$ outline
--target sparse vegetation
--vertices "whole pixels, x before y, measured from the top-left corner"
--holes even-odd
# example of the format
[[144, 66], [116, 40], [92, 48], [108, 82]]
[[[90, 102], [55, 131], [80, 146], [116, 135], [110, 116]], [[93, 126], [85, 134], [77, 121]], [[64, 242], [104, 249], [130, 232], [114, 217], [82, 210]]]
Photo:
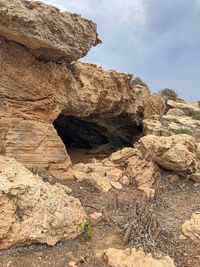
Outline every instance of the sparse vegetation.
[[114, 203], [110, 202], [107, 202], [105, 203], [106, 209], [110, 210], [114, 208]]
[[82, 234], [84, 241], [88, 242], [91, 239], [94, 232], [94, 225], [90, 222], [88, 222], [84, 224], [80, 224], [81, 230], [82, 230]]
[[170, 118], [166, 120], [169, 122], [173, 122], [177, 124], [181, 124], [181, 123], [178, 119], [174, 118]]
[[176, 134], [186, 134], [191, 135], [192, 133], [189, 129], [185, 128], [176, 128], [178, 129], [173, 129], [172, 132]]
[[136, 77], [132, 80], [132, 84], [135, 85], [139, 85], [143, 86], [148, 87], [142, 80], [140, 77]]
[[200, 122], [200, 112], [197, 112], [193, 114], [192, 119], [197, 120], [199, 120]]
[[172, 100], [176, 100], [178, 96], [176, 92], [173, 90], [168, 88], [164, 88], [166, 89], [163, 89], [159, 91], [159, 95], [162, 96], [165, 101]]

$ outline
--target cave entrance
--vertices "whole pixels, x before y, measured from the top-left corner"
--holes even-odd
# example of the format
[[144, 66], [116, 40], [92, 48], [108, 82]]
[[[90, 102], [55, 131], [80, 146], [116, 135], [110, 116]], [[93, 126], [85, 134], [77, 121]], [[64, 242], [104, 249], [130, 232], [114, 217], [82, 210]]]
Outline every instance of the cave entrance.
[[132, 146], [134, 142], [140, 138], [142, 134], [142, 128], [140, 123], [134, 118], [127, 114], [122, 114], [118, 116], [110, 118], [102, 118], [94, 116], [90, 116], [86, 118], [80, 118], [78, 117], [65, 115], [61, 113], [55, 120], [53, 124], [59, 136], [62, 140], [73, 163], [84, 162], [88, 162], [90, 158], [94, 158], [101, 159], [108, 156], [113, 152], [126, 146]]

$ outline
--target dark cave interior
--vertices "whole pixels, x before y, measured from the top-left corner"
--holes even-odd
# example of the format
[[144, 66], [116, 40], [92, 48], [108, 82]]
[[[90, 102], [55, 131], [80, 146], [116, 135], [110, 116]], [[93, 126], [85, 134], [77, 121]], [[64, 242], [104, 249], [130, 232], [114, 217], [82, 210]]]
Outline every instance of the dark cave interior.
[[108, 118], [99, 116], [79, 117], [65, 115], [61, 113], [55, 120], [53, 124], [59, 136], [62, 140], [67, 150], [73, 149], [74, 152], [77, 149], [82, 149], [90, 151], [103, 145], [112, 146], [112, 150], [113, 152], [121, 148], [128, 146], [132, 146], [143, 134], [143, 130], [140, 121], [138, 124], [138, 119], [132, 117], [128, 114], [121, 114], [117, 116]]

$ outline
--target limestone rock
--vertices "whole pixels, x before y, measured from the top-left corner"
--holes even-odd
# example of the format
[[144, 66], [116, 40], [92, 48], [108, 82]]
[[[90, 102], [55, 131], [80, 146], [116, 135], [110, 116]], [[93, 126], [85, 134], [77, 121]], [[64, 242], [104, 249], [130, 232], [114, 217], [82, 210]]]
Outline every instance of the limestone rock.
[[174, 108], [170, 108], [172, 109], [169, 109], [167, 113], [166, 114], [166, 115], [175, 116], [184, 116], [185, 115], [184, 111], [180, 110], [182, 109]]
[[2, 155], [9, 157], [15, 157], [16, 160], [23, 163], [26, 168], [33, 169], [36, 165], [38, 169], [39, 168], [45, 168], [53, 175], [62, 179], [66, 179], [65, 175], [67, 170], [71, 163], [71, 161], [61, 140], [58, 136], [55, 129], [54, 129], [53, 125], [46, 123], [32, 120], [16, 119], [17, 120], [12, 119], [8, 120], [7, 118], [1, 117], [0, 120], [0, 129], [2, 125], [0, 136], [3, 136], [3, 148]]
[[197, 102], [195, 103], [191, 103], [179, 102], [171, 100], [170, 99], [167, 103], [167, 105], [171, 108], [175, 108], [179, 109], [183, 111], [185, 115], [191, 116], [192, 115], [196, 112], [200, 112], [200, 110], [199, 106]]
[[143, 127], [144, 135], [148, 135], [165, 136], [169, 136], [171, 135], [169, 129], [169, 127], [167, 123], [161, 123], [163, 122], [157, 119], [159, 118], [154, 118], [150, 119], [144, 119], [143, 122]]
[[147, 188], [150, 189], [158, 175], [160, 174], [158, 166], [153, 162], [145, 160], [141, 154], [140, 151], [136, 150], [136, 155], [129, 158], [127, 162], [128, 162], [127, 168], [126, 171], [126, 175], [131, 179], [129, 180], [135, 181], [137, 185], [139, 188], [140, 189], [144, 191], [148, 191]]
[[198, 212], [194, 212], [196, 213], [193, 213], [190, 220], [185, 221], [183, 225], [182, 226], [182, 232], [185, 238], [188, 238], [196, 242], [199, 242], [200, 240], [200, 213]]
[[163, 123], [167, 123], [170, 131], [173, 134], [180, 134], [184, 133], [193, 136], [199, 143], [200, 141], [200, 123], [198, 120], [194, 120], [191, 116], [185, 116], [187, 115], [181, 116], [167, 115], [168, 113], [162, 117], [162, 121]]
[[123, 173], [123, 171], [117, 168], [113, 168], [107, 172], [106, 175], [110, 180], [114, 182], [118, 182], [121, 177], [122, 177]]
[[144, 114], [144, 118], [151, 118], [155, 115], [159, 115], [161, 117], [163, 115], [164, 115], [166, 107], [165, 104], [165, 102], [161, 96], [152, 93], [152, 94], [149, 95], [145, 109]]
[[[53, 169], [52, 174], [56, 174], [59, 178], [63, 178], [63, 169], [69, 167], [70, 163], [66, 150], [64, 153], [64, 147], [52, 127], [52, 122], [62, 113], [65, 121], [65, 116], [73, 116], [82, 119], [82, 122], [95, 123], [99, 128], [103, 128], [106, 133], [105, 139], [114, 140], [122, 140], [126, 143], [133, 143], [134, 132], [137, 124], [141, 122], [150, 93], [147, 87], [143, 86], [137, 86], [132, 83], [132, 75], [120, 73], [113, 71], [107, 71], [90, 64], [84, 64], [80, 62], [75, 62], [71, 64], [57, 64], [50, 62], [43, 63], [37, 60], [25, 47], [15, 43], [3, 41], [0, 45], [0, 56], [1, 54], [0, 67], [1, 71], [0, 76], [0, 93], [1, 97], [0, 106], [0, 111], [1, 115], [0, 122], [0, 154], [8, 155], [16, 158], [27, 166], [32, 166], [36, 163], [43, 162], [43, 154], [39, 155], [35, 149], [43, 147], [53, 147], [52, 153], [46, 153], [44, 158], [46, 166], [50, 166], [53, 158]], [[23, 156], [26, 144], [22, 144], [23, 140], [20, 141], [20, 145], [16, 144], [15, 135], [25, 138], [24, 131], [27, 130], [27, 136], [35, 141], [31, 143], [32, 149], [26, 149], [26, 160]], [[41, 122], [44, 130], [42, 134], [40, 129], [36, 129]], [[10, 131], [12, 132], [12, 136], [11, 143], [6, 142], [7, 138], [11, 138]], [[43, 140], [47, 140], [40, 145], [36, 140]], [[45, 136], [49, 134], [47, 129], [51, 130], [51, 137]], [[30, 124], [30, 129], [25, 126]], [[49, 139], [57, 141], [53, 143]], [[35, 155], [32, 160], [32, 154]], [[36, 160], [36, 153], [38, 157]]]
[[97, 37], [96, 26], [93, 22], [82, 18], [76, 14], [71, 14], [67, 12], [62, 12], [57, 8], [38, 1], [18, 0], [2, 0], [0, 4], [0, 36], [21, 44], [27, 47], [31, 53], [41, 60], [49, 60], [58, 61], [65, 60], [68, 62], [79, 59], [87, 54], [91, 47], [97, 45], [100, 41]]
[[109, 248], [99, 253], [97, 256], [108, 260], [109, 266], [114, 267], [166, 267], [175, 267], [173, 260], [173, 259], [168, 256], [164, 256], [157, 259], [153, 258], [151, 254], [146, 254], [140, 249], [136, 250], [135, 248], [122, 250], [121, 249]]
[[196, 164], [197, 148], [197, 144], [194, 138], [188, 135], [183, 134], [181, 135], [175, 135], [167, 137], [161, 137], [150, 135], [144, 137], [140, 139], [139, 144], [139, 148], [146, 159], [150, 161], [152, 160], [160, 166], [166, 169], [174, 171], [180, 171], [184, 172], [191, 173], [195, 172]]
[[112, 187], [119, 190], [123, 188], [122, 187], [121, 183], [117, 182], [115, 182], [111, 180], [110, 183]]
[[0, 224], [0, 249], [8, 248], [12, 246], [28, 244], [39, 242], [40, 243], [46, 243], [50, 245], [55, 245], [58, 241], [63, 240], [73, 239], [81, 233], [80, 224], [86, 222], [86, 216], [79, 200], [67, 195], [68, 189], [61, 185], [51, 185], [42, 181], [41, 177], [32, 173], [14, 159], [0, 156]]
[[135, 155], [137, 155], [137, 151], [134, 148], [130, 147], [126, 147], [122, 149], [117, 151], [117, 152], [112, 153], [109, 157], [108, 159], [111, 161], [118, 163], [122, 163], [125, 162], [131, 157]]
[[197, 183], [200, 183], [200, 171], [199, 171], [195, 173], [193, 173], [190, 177], [191, 179]]
[[93, 213], [89, 215], [91, 219], [95, 220], [95, 221], [99, 219], [101, 216], [102, 218], [102, 213], [96, 212]]

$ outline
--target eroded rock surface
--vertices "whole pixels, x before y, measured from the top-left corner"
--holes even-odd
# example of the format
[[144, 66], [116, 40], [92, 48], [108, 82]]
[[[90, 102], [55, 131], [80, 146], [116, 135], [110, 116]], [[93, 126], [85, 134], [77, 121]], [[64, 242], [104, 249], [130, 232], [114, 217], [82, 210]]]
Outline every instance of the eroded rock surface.
[[109, 266], [114, 267], [166, 267], [175, 267], [175, 265], [173, 261], [173, 259], [168, 256], [162, 257], [158, 259], [153, 258], [151, 254], [146, 254], [141, 250], [136, 250], [135, 248], [123, 250], [112, 248], [110, 248], [98, 254], [98, 256], [108, 260]]
[[169, 170], [189, 173], [193, 173], [196, 171], [197, 149], [197, 144], [194, 138], [188, 135], [182, 134], [180, 135], [174, 135], [167, 137], [160, 137], [152, 135], [149, 135], [141, 138], [139, 142], [139, 147], [144, 157], [148, 160], [153, 161], [162, 167]]
[[[3, 41], [0, 45], [0, 56], [1, 54], [0, 66], [1, 70], [0, 75], [0, 94], [1, 98], [0, 107], [1, 117], [0, 126], [1, 130], [1, 154], [14, 157], [23, 163], [28, 167], [33, 167], [40, 162], [50, 170], [55, 169], [51, 174], [63, 175], [63, 168], [67, 168], [70, 164], [67, 151], [64, 153], [62, 142], [58, 137], [55, 131], [53, 131], [52, 124], [59, 114], [63, 116], [73, 116], [79, 118], [82, 122], [93, 123], [97, 125], [100, 133], [105, 139], [121, 141], [128, 145], [134, 143], [139, 137], [141, 133], [140, 125], [147, 107], [150, 115], [149, 96], [152, 102], [161, 108], [157, 109], [157, 112], [162, 113], [164, 109], [162, 98], [150, 93], [148, 88], [134, 83], [130, 74], [119, 73], [115, 71], [106, 71], [94, 65], [77, 62], [68, 65], [64, 64], [59, 65], [51, 62], [44, 63], [39, 61], [24, 47], [10, 41]], [[53, 152], [46, 153], [45, 157], [39, 153], [42, 149]], [[39, 123], [42, 123], [42, 134], [40, 129], [32, 130], [38, 127]], [[79, 133], [85, 129], [83, 124], [82, 129], [79, 129], [75, 132]], [[35, 141], [27, 142], [26, 133], [29, 138]], [[26, 150], [26, 159], [24, 159], [23, 154]], [[51, 130], [51, 137], [47, 136]], [[37, 154], [37, 160], [35, 157], [30, 157]], [[18, 139], [20, 145], [15, 143]], [[139, 136], [134, 140], [134, 135]], [[154, 107], [152, 113], [156, 113]], [[27, 123], [30, 127], [24, 127]], [[134, 133], [134, 126], [136, 130]]]
[[70, 189], [59, 184], [53, 186], [42, 181], [41, 177], [35, 175], [24, 167], [14, 159], [0, 156], [0, 164], [1, 168], [0, 177], [0, 243], [0, 249], [8, 248], [12, 246], [36, 243], [46, 243], [50, 245], [54, 245], [59, 241], [73, 239], [81, 233], [80, 224], [86, 222], [86, 216], [79, 200], [68, 195]]
[[97, 36], [96, 29], [96, 25], [91, 21], [81, 18], [79, 15], [66, 12], [62, 12], [57, 8], [38, 1], [16, 0], [2, 0], [0, 4], [0, 36], [21, 44], [28, 48], [31, 53], [41, 60], [51, 60], [59, 62], [63, 60], [69, 62], [76, 60], [86, 55], [92, 46], [97, 45], [100, 41]]
[[196, 242], [200, 242], [200, 213], [198, 212], [194, 212], [196, 213], [193, 213], [190, 219], [184, 222], [184, 225], [183, 223], [182, 228], [183, 238], [188, 238]]

